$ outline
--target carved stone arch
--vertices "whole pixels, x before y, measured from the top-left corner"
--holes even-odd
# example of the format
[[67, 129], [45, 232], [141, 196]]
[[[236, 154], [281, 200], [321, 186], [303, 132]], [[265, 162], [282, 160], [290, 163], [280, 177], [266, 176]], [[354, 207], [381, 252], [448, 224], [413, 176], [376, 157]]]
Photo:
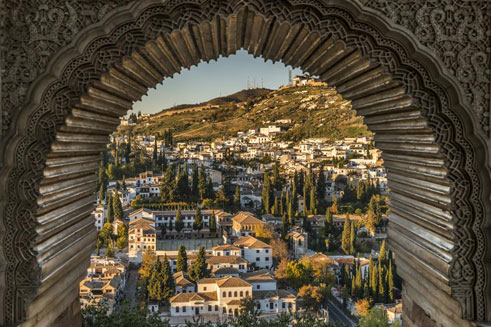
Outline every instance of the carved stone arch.
[[118, 119], [151, 87], [183, 68], [231, 54], [242, 47], [254, 55], [300, 67], [335, 85], [345, 98], [350, 99], [376, 137], [377, 147], [383, 150], [391, 189], [391, 219], [390, 242], [398, 257], [398, 269], [405, 281], [405, 307], [408, 326], [420, 326], [432, 320], [443, 326], [468, 326], [470, 320], [489, 321], [489, 251], [485, 236], [489, 214], [489, 170], [485, 163], [490, 151], [472, 129], [477, 124], [459, 86], [438, 61], [405, 29], [392, 26], [373, 11], [354, 2], [332, 1], [169, 1], [146, 0], [116, 10], [99, 23], [78, 34], [70, 46], [58, 52], [44, 75], [36, 81], [30, 91], [30, 103], [23, 108], [17, 126], [17, 132], [8, 144], [5, 167], [1, 172], [2, 190], [7, 190], [2, 206], [2, 279], [6, 285], [1, 289], [3, 326], [12, 326], [23, 320], [25, 326], [49, 326], [69, 318], [68, 306], [76, 299], [77, 282], [85, 273], [88, 256], [94, 246], [95, 231], [89, 214], [92, 208], [96, 169], [109, 134], [117, 127]]

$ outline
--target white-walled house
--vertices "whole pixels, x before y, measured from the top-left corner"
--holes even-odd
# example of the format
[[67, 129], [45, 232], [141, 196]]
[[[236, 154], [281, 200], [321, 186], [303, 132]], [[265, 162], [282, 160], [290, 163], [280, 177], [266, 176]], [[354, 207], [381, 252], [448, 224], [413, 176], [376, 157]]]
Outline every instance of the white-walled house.
[[93, 210], [92, 214], [95, 220], [95, 223], [94, 221], [97, 230], [100, 232], [103, 226], [106, 221], [107, 217], [107, 212], [105, 209], [104, 205], [100, 204]]
[[242, 237], [235, 241], [234, 245], [241, 248], [241, 256], [251, 264], [257, 268], [261, 268], [270, 269], [273, 263], [272, 260], [272, 248], [270, 245], [263, 242], [251, 236], [245, 236], [247, 237]]
[[260, 314], [273, 313], [279, 313], [291, 311], [296, 311], [296, 297], [287, 291], [274, 289], [257, 291], [253, 289], [253, 285], [242, 278], [229, 276], [222, 278], [205, 278], [198, 281], [197, 286], [197, 292], [193, 293], [181, 293], [176, 295], [170, 299], [170, 312], [171, 316], [185, 317], [200, 316], [207, 322], [206, 316], [213, 316], [221, 318], [229, 316], [235, 316], [239, 314], [241, 307], [241, 300], [252, 297], [255, 301]]

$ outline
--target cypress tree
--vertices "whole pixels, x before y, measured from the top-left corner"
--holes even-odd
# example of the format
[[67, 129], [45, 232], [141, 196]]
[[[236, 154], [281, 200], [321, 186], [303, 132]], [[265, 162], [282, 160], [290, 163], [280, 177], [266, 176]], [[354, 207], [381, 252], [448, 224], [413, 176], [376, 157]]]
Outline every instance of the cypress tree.
[[361, 268], [359, 265], [358, 268], [356, 272], [356, 280], [355, 284], [356, 288], [356, 297], [361, 298], [363, 295], [363, 288], [362, 277]]
[[311, 187], [310, 190], [310, 204], [309, 211], [310, 209], [310, 214], [316, 214], [317, 204], [316, 197], [316, 193], [314, 187]]
[[110, 196], [108, 196], [107, 203], [107, 222], [112, 223], [114, 219], [114, 214], [112, 197]]
[[181, 212], [180, 206], [179, 205], [177, 212], [175, 222], [175, 230], [179, 233], [181, 232], [184, 227], [184, 224]]
[[202, 165], [201, 165], [199, 170], [198, 177], [198, 189], [199, 197], [201, 201], [206, 198], [207, 190], [207, 180], [204, 166]]
[[240, 188], [238, 184], [235, 189], [235, 192], [233, 206], [234, 212], [238, 212], [239, 211], [241, 207], [240, 196]]
[[350, 247], [351, 241], [351, 223], [349, 217], [349, 215], [346, 215], [343, 231], [341, 237], [341, 247], [345, 254], [350, 254], [351, 250], [351, 245]]
[[197, 163], [193, 165], [192, 174], [192, 187], [191, 191], [193, 198], [193, 200], [197, 201], [200, 199], [199, 184], [199, 176]]
[[195, 217], [193, 225], [193, 229], [198, 231], [199, 232], [203, 227], [203, 219], [201, 211], [198, 205], [196, 209]]
[[288, 207], [288, 216], [289, 224], [290, 226], [294, 226], [295, 224], [293, 208], [293, 201], [290, 201]]
[[162, 297], [163, 293], [162, 270], [162, 264], [159, 258], [158, 257], [156, 263], [152, 266], [150, 280], [149, 279], [148, 290], [148, 294], [150, 298], [151, 299], [155, 301], [160, 301], [164, 299]]
[[178, 272], [183, 271], [183, 272], [187, 272], [188, 268], [186, 248], [182, 245], [180, 245], [178, 251], [177, 261], [176, 266]]
[[190, 268], [188, 273], [190, 278], [195, 282], [201, 279], [209, 276], [209, 272], [207, 268], [207, 266], [205, 254], [205, 247], [201, 246], [198, 254], [191, 267]]
[[275, 197], [274, 199], [274, 203], [271, 212], [274, 216], [278, 216], [279, 214], [279, 201], [278, 197]]
[[354, 223], [352, 223], [350, 227], [350, 253], [353, 254], [354, 254], [356, 250], [355, 247], [356, 234], [355, 229]]
[[105, 200], [105, 196], [104, 193], [105, 195], [104, 185], [102, 184], [100, 185], [99, 194], [99, 204], [103, 204], [104, 200]]
[[377, 266], [374, 266], [373, 269], [372, 275], [370, 276], [371, 282], [371, 293], [373, 297], [375, 302], [377, 302], [378, 296], [378, 273]]
[[282, 239], [285, 239], [289, 229], [290, 228], [287, 216], [285, 215], [287, 214], [283, 214], [282, 219]]
[[209, 226], [210, 232], [214, 233], [215, 231], [216, 233], [216, 227], [217, 229], [216, 223], [216, 219], [214, 211], [212, 211], [212, 213], [210, 217]]
[[379, 253], [379, 262], [380, 262], [385, 265], [386, 261], [386, 243], [384, 239], [382, 242], [382, 244]]
[[266, 213], [270, 214], [271, 205], [270, 201], [271, 189], [269, 178], [266, 172], [265, 171], [263, 178], [262, 198], [262, 201], [263, 207]]
[[164, 257], [164, 261], [162, 267], [161, 279], [163, 287], [162, 288], [162, 299], [168, 299], [174, 296], [175, 290], [175, 283], [174, 279], [172, 275], [171, 269], [168, 261], [166, 255]]
[[307, 206], [308, 198], [308, 185], [306, 184], [303, 189], [303, 199], [304, 197], [303, 206], [303, 213], [306, 217], [308, 214], [308, 210]]
[[389, 260], [389, 266], [387, 276], [387, 281], [388, 295], [388, 299], [389, 303], [393, 303], [394, 301], [394, 290], [393, 292], [394, 286], [394, 280], [392, 268], [392, 260]]
[[157, 139], [155, 136], [154, 144], [153, 155], [153, 159], [152, 157], [153, 161], [152, 161], [153, 163], [153, 168], [155, 169], [157, 165], [158, 157], [157, 143]]
[[114, 219], [117, 219], [122, 220], [124, 215], [124, 213], [121, 201], [119, 196], [119, 192], [117, 191], [114, 193], [113, 202]]
[[385, 286], [384, 271], [380, 261], [379, 260], [378, 277], [378, 301], [381, 302], [386, 302], [385, 297]]

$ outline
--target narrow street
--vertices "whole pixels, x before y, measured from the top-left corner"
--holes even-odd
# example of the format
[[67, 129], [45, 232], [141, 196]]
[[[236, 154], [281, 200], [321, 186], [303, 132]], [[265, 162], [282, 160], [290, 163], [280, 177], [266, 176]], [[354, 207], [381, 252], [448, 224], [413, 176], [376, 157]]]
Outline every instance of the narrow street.
[[339, 304], [335, 303], [334, 301], [328, 300], [329, 320], [330, 321], [335, 321], [343, 323], [347, 327], [354, 327], [358, 326], [358, 323], [353, 319], [352, 318], [347, 316], [341, 309]]

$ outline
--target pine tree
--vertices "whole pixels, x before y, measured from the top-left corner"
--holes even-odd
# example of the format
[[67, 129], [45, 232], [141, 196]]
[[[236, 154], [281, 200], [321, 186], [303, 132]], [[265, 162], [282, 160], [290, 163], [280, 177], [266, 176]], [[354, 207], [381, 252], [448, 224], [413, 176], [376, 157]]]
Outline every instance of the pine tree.
[[205, 249], [202, 245], [199, 250], [198, 254], [191, 267], [190, 268], [188, 273], [190, 278], [195, 282], [201, 279], [209, 276], [209, 272], [207, 268], [207, 266], [205, 254]]
[[203, 219], [201, 211], [198, 205], [196, 209], [195, 217], [193, 225], [193, 229], [198, 231], [199, 232], [203, 227]]
[[209, 228], [211, 233], [215, 233], [217, 228], [216, 223], [216, 219], [214, 211], [212, 211], [212, 213], [210, 217]]
[[237, 185], [235, 191], [233, 207], [234, 208], [234, 212], [238, 212], [239, 211], [241, 207], [240, 196], [240, 189], [239, 185]]
[[119, 192], [117, 190], [114, 194], [112, 204], [113, 204], [114, 218], [115, 219], [117, 219], [122, 220], [124, 216], [124, 213], [121, 201], [119, 196]]
[[180, 245], [178, 249], [178, 253], [176, 267], [177, 271], [180, 272], [180, 271], [187, 272], [188, 268], [186, 248], [182, 245]]
[[356, 252], [355, 244], [356, 236], [355, 227], [353, 222], [350, 227], [350, 253], [353, 254]]
[[112, 223], [114, 220], [114, 213], [112, 201], [112, 197], [110, 196], [108, 196], [107, 201], [107, 222]]
[[350, 247], [351, 241], [351, 223], [348, 215], [347, 214], [345, 220], [344, 224], [344, 228], [341, 237], [341, 247], [345, 254], [350, 254], [351, 252], [351, 245]]
[[176, 217], [175, 220], [175, 230], [179, 233], [181, 232], [184, 227], [184, 224], [182, 216], [180, 206], [177, 211]]

